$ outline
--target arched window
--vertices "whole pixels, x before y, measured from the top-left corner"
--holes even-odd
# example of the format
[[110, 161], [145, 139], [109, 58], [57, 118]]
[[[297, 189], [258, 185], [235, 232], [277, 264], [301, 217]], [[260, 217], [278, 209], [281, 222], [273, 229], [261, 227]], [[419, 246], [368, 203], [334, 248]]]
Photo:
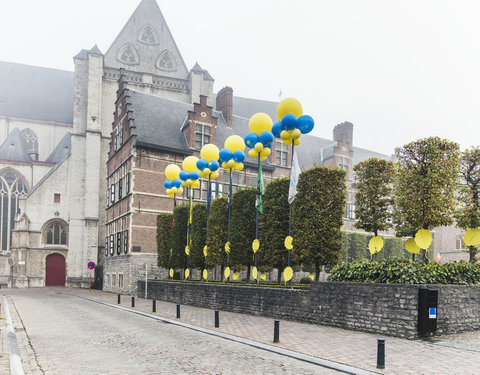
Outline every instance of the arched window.
[[50, 245], [67, 245], [68, 237], [68, 232], [67, 225], [61, 221], [55, 220], [47, 224], [44, 231], [44, 240], [45, 244]]
[[155, 30], [152, 26], [148, 25], [147, 25], [141, 29], [139, 36], [139, 40], [147, 44], [156, 44], [158, 43], [158, 39], [157, 34]]
[[26, 196], [28, 192], [26, 184], [14, 171], [8, 169], [0, 172], [0, 241], [1, 239], [0, 248], [2, 250], [10, 250], [11, 242], [11, 231], [14, 227], [15, 216], [17, 212], [18, 208], [19, 199]]
[[35, 132], [33, 132], [30, 128], [26, 128], [21, 131], [22, 138], [23, 137], [28, 145], [28, 150], [30, 151], [28, 152], [33, 151], [37, 154], [38, 154], [38, 138]]
[[129, 45], [126, 45], [120, 49], [118, 56], [118, 59], [123, 62], [130, 65], [134, 65], [139, 63], [139, 58], [137, 53], [133, 47]]
[[165, 52], [162, 52], [157, 60], [157, 67], [163, 70], [174, 70], [176, 69], [176, 65], [175, 61], [173, 57], [168, 51], [163, 51]]

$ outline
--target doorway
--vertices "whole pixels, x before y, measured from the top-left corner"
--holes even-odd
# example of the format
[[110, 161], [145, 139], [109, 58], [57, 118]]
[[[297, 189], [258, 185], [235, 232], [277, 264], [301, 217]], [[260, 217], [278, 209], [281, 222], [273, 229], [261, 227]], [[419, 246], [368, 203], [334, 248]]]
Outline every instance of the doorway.
[[46, 261], [46, 281], [45, 286], [65, 286], [65, 258], [60, 254], [52, 254], [47, 256]]

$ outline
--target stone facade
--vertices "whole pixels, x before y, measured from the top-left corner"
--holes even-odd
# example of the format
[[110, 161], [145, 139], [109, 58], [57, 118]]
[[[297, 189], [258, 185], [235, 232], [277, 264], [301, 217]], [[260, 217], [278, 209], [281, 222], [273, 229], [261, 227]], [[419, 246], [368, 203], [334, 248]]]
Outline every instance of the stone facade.
[[[312, 283], [310, 291], [303, 290], [211, 284], [150, 281], [147, 288], [148, 298], [181, 304], [185, 304], [208, 308], [270, 317], [280, 319], [335, 326], [342, 328], [376, 333], [412, 339], [420, 336], [417, 329], [419, 288], [427, 287], [438, 290], [437, 328], [436, 335], [449, 334], [480, 329], [480, 286], [378, 284], [326, 282]], [[138, 281], [138, 296], [144, 296], [145, 283]]]

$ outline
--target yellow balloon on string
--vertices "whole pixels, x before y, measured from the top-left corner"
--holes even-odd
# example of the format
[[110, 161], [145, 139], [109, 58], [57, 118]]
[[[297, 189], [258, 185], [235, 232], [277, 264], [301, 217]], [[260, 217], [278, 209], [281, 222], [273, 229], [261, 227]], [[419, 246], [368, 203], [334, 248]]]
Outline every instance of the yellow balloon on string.
[[188, 279], [189, 275], [190, 275], [190, 271], [188, 267], [185, 271], [185, 279]]
[[464, 235], [464, 242], [466, 246], [476, 246], [480, 244], [480, 228], [473, 228], [468, 230], [467, 230], [465, 234]]
[[225, 251], [228, 255], [230, 252], [230, 243], [228, 240], [225, 244]]
[[250, 119], [248, 125], [250, 132], [252, 132], [258, 135], [259, 136], [265, 131], [270, 131], [272, 130], [273, 122], [269, 115], [268, 114], [259, 112], [260, 113], [255, 113]]
[[290, 267], [286, 267], [284, 270], [284, 280], [287, 282], [291, 280], [293, 276], [293, 269]]
[[203, 253], [206, 258], [208, 255], [208, 248], [206, 244], [203, 249]]
[[185, 253], [186, 255], [190, 255], [190, 250], [188, 245], [186, 246], [185, 247]]
[[235, 272], [234, 272], [232, 276], [233, 280], [237, 280], [239, 276], [239, 274]]
[[238, 135], [232, 135], [227, 138], [224, 143], [224, 147], [228, 149], [233, 152], [238, 151], [243, 151], [245, 150], [245, 146], [244, 139]]
[[183, 169], [190, 173], [190, 172], [197, 171], [198, 171], [196, 164], [198, 160], [198, 158], [194, 156], [187, 156], [183, 161], [182, 165]]
[[256, 239], [252, 242], [252, 249], [255, 254], [259, 249], [259, 241], [260, 240]]
[[297, 118], [303, 115], [303, 109], [301, 104], [297, 99], [289, 97], [282, 100], [279, 104], [277, 108], [277, 115], [279, 120], [281, 121], [285, 115], [290, 113], [296, 116]]
[[171, 270], [170, 268], [169, 273], [170, 278], [173, 278], [174, 274], [174, 270], [172, 268]]
[[203, 273], [202, 275], [204, 280], [207, 280], [208, 278], [208, 272], [206, 268], [205, 270], [204, 268]]
[[374, 236], [376, 237], [372, 237], [369, 242], [369, 249], [371, 254], [374, 254], [380, 252], [384, 245], [384, 243], [383, 239], [379, 236]]
[[408, 252], [416, 254], [415, 253], [420, 253], [420, 248], [416, 243], [414, 238], [409, 238], [411, 239], [406, 240], [405, 244], [405, 248]]
[[415, 241], [418, 246], [422, 249], [428, 249], [432, 241], [432, 235], [428, 230], [424, 229], [420, 229], [416, 234], [415, 237]]
[[226, 267], [224, 271], [224, 275], [225, 279], [229, 278], [230, 274], [230, 272], [231, 272], [229, 267]]
[[291, 250], [293, 249], [293, 237], [291, 236], [287, 236], [285, 239], [284, 244], [286, 249]]
[[256, 267], [253, 267], [252, 270], [252, 275], [253, 279], [258, 279], [258, 271]]
[[265, 273], [261, 273], [260, 275], [260, 279], [263, 280], [267, 279], [266, 278], [266, 274]]
[[312, 273], [310, 273], [308, 277], [313, 281], [314, 279], [314, 274]]
[[205, 161], [209, 162], [213, 160], [218, 160], [219, 156], [219, 150], [217, 146], [213, 144], [207, 144], [202, 147], [200, 154], [201, 158], [207, 160]]
[[165, 172], [166, 178], [172, 181], [179, 178], [179, 174], [181, 170], [180, 167], [174, 164], [170, 164], [166, 167]]

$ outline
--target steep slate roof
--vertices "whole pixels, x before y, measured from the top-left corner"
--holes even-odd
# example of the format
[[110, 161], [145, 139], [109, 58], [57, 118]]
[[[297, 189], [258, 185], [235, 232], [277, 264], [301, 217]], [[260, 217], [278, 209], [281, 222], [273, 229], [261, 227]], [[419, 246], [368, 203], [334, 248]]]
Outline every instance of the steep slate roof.
[[279, 102], [274, 102], [233, 96], [233, 114], [236, 116], [245, 118], [249, 119], [253, 115], [256, 113], [261, 112], [268, 114], [272, 119], [274, 123], [279, 121], [276, 112]]
[[360, 162], [367, 160], [369, 158], [375, 157], [377, 158], [386, 160], [391, 161], [392, 157], [388, 155], [375, 152], [361, 148], [357, 147], [353, 147], [353, 165], [355, 165]]
[[192, 67], [191, 71], [198, 72], [199, 72], [203, 73], [205, 81], [206, 80], [214, 81], [214, 78], [210, 75], [208, 71], [202, 68], [201, 67], [198, 63], [197, 61], [194, 66], [195, 67]]
[[6, 62], [0, 62], [0, 115], [7, 116], [49, 121], [69, 123], [73, 123], [74, 76], [73, 72]]
[[69, 132], [67, 132], [57, 145], [53, 151], [46, 160], [46, 162], [59, 163], [68, 155], [70, 154], [71, 150], [71, 136]]
[[12, 131], [0, 147], [0, 159], [6, 160], [31, 162], [32, 160], [29, 154], [28, 144], [22, 136], [18, 128], [14, 128]]
[[[158, 5], [155, 0], [142, 0], [121, 31], [105, 54], [105, 66], [114, 68], [118, 68], [122, 67], [130, 71], [147, 73], [181, 79], [188, 79], [188, 70]], [[118, 60], [117, 57], [120, 50], [127, 45], [133, 46], [139, 58], [139, 63], [131, 65]], [[160, 69], [155, 66], [157, 60], [164, 51], [168, 51], [176, 62], [176, 69], [169, 71]], [[158, 39], [158, 44], [149, 44], [139, 41], [139, 33], [146, 25], [150, 25], [156, 32]]]

